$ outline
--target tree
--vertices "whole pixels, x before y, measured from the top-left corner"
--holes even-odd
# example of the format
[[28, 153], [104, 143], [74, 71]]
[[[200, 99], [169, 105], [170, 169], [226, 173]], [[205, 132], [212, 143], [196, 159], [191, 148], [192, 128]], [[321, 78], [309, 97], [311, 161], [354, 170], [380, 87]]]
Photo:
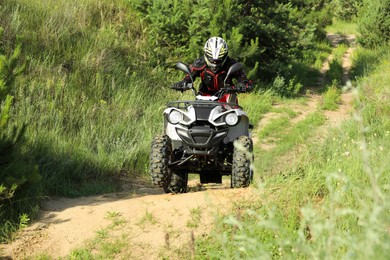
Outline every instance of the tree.
[[358, 12], [359, 5], [360, 5], [362, 1], [360, 0], [335, 0], [334, 3], [335, 16], [341, 19], [342, 20], [349, 21], [356, 17]]
[[24, 70], [24, 66], [19, 66], [18, 62], [21, 51], [20, 45], [15, 48], [11, 56], [7, 57], [0, 53], [0, 243], [10, 234], [8, 232], [12, 231], [18, 228], [21, 220], [25, 221], [29, 218], [24, 214], [29, 211], [31, 206], [28, 202], [30, 196], [36, 199], [39, 195], [39, 182], [41, 178], [36, 168], [23, 160], [19, 153], [18, 147], [22, 140], [25, 129], [25, 125], [19, 126], [13, 123], [11, 114], [14, 98], [10, 93], [16, 77]]
[[361, 44], [367, 47], [374, 47], [382, 45], [389, 43], [390, 39], [390, 0], [364, 0], [362, 5], [358, 13], [358, 29], [361, 34], [361, 36], [359, 40]]

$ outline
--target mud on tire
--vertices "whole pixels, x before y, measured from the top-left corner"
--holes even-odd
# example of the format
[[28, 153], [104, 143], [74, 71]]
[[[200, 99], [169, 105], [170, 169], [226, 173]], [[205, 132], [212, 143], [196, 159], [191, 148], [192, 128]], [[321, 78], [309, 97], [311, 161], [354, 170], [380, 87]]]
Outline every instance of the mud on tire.
[[253, 160], [253, 143], [251, 139], [247, 136], [241, 136], [235, 141], [234, 145], [233, 158], [232, 163], [233, 163], [231, 179], [231, 188], [237, 188], [248, 187], [252, 178], [253, 173], [251, 169], [251, 163]]
[[151, 145], [150, 162], [149, 169], [153, 184], [163, 188], [165, 192], [170, 192], [168, 186], [171, 181], [171, 175], [168, 166], [172, 148], [171, 147], [171, 142], [170, 138], [166, 135], [159, 135], [154, 138]]

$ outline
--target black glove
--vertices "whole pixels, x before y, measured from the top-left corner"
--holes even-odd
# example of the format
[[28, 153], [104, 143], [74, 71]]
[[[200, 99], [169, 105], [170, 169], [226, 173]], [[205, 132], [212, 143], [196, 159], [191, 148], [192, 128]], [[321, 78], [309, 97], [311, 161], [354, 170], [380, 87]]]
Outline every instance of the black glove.
[[235, 87], [236, 89], [239, 93], [243, 93], [246, 92], [247, 88], [246, 84], [242, 82], [238, 83]]
[[239, 93], [249, 92], [252, 91], [253, 87], [251, 83], [249, 82], [247, 83], [241, 82], [237, 84], [236, 88]]
[[175, 83], [170, 87], [173, 89], [183, 91], [191, 89], [191, 84], [190, 84], [185, 81], [180, 81], [176, 83]]

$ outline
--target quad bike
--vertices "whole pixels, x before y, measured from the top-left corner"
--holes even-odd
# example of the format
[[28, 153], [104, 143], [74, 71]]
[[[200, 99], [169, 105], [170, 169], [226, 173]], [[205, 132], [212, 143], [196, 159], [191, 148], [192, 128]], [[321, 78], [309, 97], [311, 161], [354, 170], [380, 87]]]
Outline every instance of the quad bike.
[[[253, 146], [249, 131], [250, 127], [248, 116], [237, 103], [236, 90], [230, 86], [226, 85], [226, 80], [233, 73], [242, 68], [242, 64], [236, 63], [229, 70], [225, 79], [225, 87], [212, 96], [197, 96], [192, 80], [190, 87], [193, 91], [196, 99], [192, 101], [170, 101], [163, 113], [164, 117], [164, 134], [155, 136], [151, 144], [150, 163], [150, 173], [153, 184], [163, 188], [166, 193], [183, 193], [187, 191], [188, 174], [199, 174], [201, 183], [222, 183], [222, 175], [231, 175], [231, 188], [247, 187], [252, 179], [253, 173], [251, 166], [253, 159]], [[179, 62], [175, 67], [190, 75], [188, 66]], [[228, 96], [227, 102], [217, 101], [224, 97]]]

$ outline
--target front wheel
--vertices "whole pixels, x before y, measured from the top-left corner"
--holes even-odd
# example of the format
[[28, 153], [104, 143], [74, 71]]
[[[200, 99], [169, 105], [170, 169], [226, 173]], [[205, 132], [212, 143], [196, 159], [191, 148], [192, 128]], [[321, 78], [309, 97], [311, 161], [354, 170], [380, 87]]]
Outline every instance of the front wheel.
[[169, 160], [172, 151], [170, 138], [166, 135], [159, 135], [154, 138], [151, 145], [150, 162], [150, 174], [152, 179], [152, 183], [164, 189], [165, 192], [169, 192], [168, 187], [171, 181], [171, 175], [169, 169]]
[[253, 173], [251, 168], [251, 164], [253, 159], [253, 143], [251, 139], [247, 136], [241, 136], [234, 142], [233, 159], [233, 163], [231, 179], [231, 188], [239, 188], [248, 187], [252, 178]]

